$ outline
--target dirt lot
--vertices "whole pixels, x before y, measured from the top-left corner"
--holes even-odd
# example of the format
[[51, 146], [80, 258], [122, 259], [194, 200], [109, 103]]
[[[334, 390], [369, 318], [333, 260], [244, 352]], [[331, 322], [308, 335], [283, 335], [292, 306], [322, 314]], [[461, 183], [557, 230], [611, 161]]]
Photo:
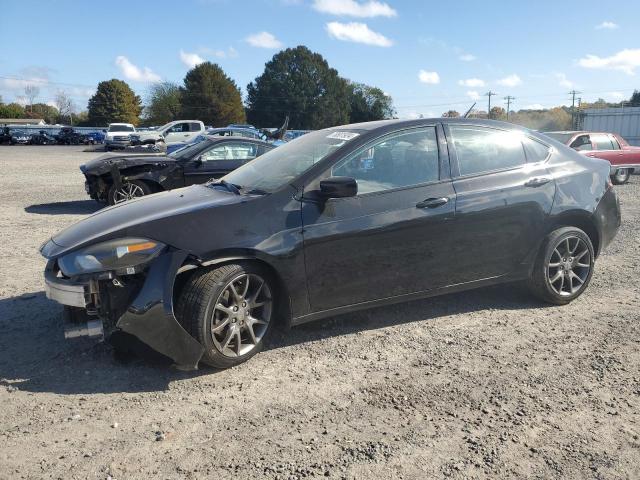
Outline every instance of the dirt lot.
[[496, 287], [350, 315], [292, 330], [272, 340], [266, 351], [240, 367], [220, 372], [205, 369], [191, 373], [179, 372], [147, 358], [123, 364], [115, 361], [108, 346], [65, 344], [59, 326], [61, 308], [44, 297], [42, 277], [44, 262], [36, 248], [55, 232], [98, 209], [85, 195], [78, 165], [98, 154], [80, 152], [81, 147], [0, 147], [0, 388], [0, 478], [282, 478], [330, 477], [339, 478], [640, 478], [640, 177], [633, 177], [631, 184], [617, 188], [623, 207], [624, 224], [617, 238], [599, 260], [590, 288], [580, 299], [567, 307], [551, 307], [538, 303], [517, 287]]

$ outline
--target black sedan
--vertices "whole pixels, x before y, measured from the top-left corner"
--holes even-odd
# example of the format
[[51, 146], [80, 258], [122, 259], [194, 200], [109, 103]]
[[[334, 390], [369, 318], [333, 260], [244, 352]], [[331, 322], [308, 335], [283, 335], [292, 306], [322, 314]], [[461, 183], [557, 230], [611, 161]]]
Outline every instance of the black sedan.
[[31, 134], [30, 144], [35, 145], [53, 145], [57, 143], [57, 139], [43, 130], [41, 130], [37, 133]]
[[85, 188], [91, 198], [111, 205], [153, 193], [206, 182], [214, 178], [220, 178], [238, 167], [272, 149], [273, 145], [260, 140], [236, 137], [207, 137], [204, 141], [186, 147], [167, 155], [155, 153], [142, 155], [129, 153], [119, 154], [106, 154], [79, 167], [86, 179]]
[[546, 302], [566, 305], [584, 292], [590, 281], [598, 255], [613, 240], [621, 221], [618, 201], [610, 181], [608, 162], [585, 157], [541, 134], [499, 122], [460, 119], [408, 120], [347, 125], [309, 133], [254, 160], [214, 182], [162, 193], [104, 210], [59, 233], [43, 245], [41, 252], [48, 260], [45, 275], [47, 296], [65, 305], [72, 335], [102, 332], [113, 340], [135, 337], [184, 368], [195, 368], [200, 361], [216, 367], [230, 367], [246, 360], [259, 351], [276, 322], [295, 325], [345, 312], [511, 281], [527, 281], [533, 294]]

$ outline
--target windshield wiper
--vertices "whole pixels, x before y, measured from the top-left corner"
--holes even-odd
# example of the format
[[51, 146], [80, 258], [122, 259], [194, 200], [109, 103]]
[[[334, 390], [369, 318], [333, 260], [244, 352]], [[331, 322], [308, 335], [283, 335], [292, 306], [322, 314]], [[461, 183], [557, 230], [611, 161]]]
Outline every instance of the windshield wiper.
[[218, 179], [208, 183], [208, 185], [220, 185], [224, 186], [227, 190], [238, 195], [240, 195], [240, 189], [241, 187], [232, 183], [226, 181], [222, 179]]

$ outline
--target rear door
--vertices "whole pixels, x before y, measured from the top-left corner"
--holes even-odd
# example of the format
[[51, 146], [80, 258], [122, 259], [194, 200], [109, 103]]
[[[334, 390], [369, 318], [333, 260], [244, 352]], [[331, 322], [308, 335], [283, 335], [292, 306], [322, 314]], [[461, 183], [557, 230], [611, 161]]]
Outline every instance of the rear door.
[[587, 156], [608, 160], [612, 164], [619, 164], [624, 162], [624, 151], [620, 149], [620, 146], [613, 135], [602, 133], [595, 133], [590, 135], [594, 148], [594, 150], [588, 153]]
[[246, 141], [229, 139], [228, 141], [216, 142], [210, 147], [205, 150], [196, 158], [186, 164], [184, 168], [185, 184], [202, 183], [215, 178], [219, 178], [234, 170], [245, 163], [255, 158], [261, 153], [258, 144]]
[[457, 196], [456, 206], [455, 241], [451, 242], [449, 256], [455, 260], [454, 283], [464, 283], [519, 273], [537, 249], [555, 194], [555, 183], [546, 168], [546, 161], [549, 154], [548, 146], [519, 132], [466, 124], [449, 124], [446, 129], [452, 164], [453, 186]]
[[[435, 289], [449, 283], [449, 273], [456, 261], [448, 255], [451, 239], [450, 230], [455, 208], [455, 196], [450, 179], [446, 147], [439, 146], [435, 125], [394, 132], [370, 143], [335, 163], [322, 177], [343, 176], [354, 178], [358, 184], [358, 194], [354, 197], [313, 201], [303, 200], [303, 230], [307, 281], [311, 310], [315, 312], [353, 304]], [[305, 191], [305, 198], [312, 198], [318, 184], [313, 182]]]

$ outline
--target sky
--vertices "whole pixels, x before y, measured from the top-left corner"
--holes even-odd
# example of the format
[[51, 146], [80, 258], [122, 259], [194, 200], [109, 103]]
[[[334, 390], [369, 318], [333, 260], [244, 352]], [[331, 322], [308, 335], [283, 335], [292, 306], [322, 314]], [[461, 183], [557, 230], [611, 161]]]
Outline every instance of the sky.
[[219, 64], [245, 94], [247, 84], [263, 72], [264, 64], [283, 48], [304, 45], [323, 56], [344, 78], [378, 87], [392, 97], [399, 117], [438, 116], [450, 109], [465, 112], [476, 99], [480, 108], [486, 109], [486, 91], [496, 92], [491, 105], [503, 105], [506, 95], [514, 96], [513, 109], [550, 107], [570, 103], [569, 91], [578, 90], [583, 101], [593, 101], [600, 97], [615, 103], [629, 98], [635, 87], [640, 90], [640, 37], [636, 31], [640, 20], [640, 2], [625, 0], [539, 1], [458, 0], [446, 2], [429, 0], [178, 0], [92, 2], [63, 0], [0, 0], [0, 94], [4, 102], [16, 101], [24, 103], [24, 86], [31, 83], [41, 88], [37, 102], [51, 102], [59, 89], [71, 95], [78, 111], [84, 110], [99, 81], [115, 78], [125, 80], [145, 100], [151, 82], [165, 81], [181, 82], [188, 69], [205, 60]]

